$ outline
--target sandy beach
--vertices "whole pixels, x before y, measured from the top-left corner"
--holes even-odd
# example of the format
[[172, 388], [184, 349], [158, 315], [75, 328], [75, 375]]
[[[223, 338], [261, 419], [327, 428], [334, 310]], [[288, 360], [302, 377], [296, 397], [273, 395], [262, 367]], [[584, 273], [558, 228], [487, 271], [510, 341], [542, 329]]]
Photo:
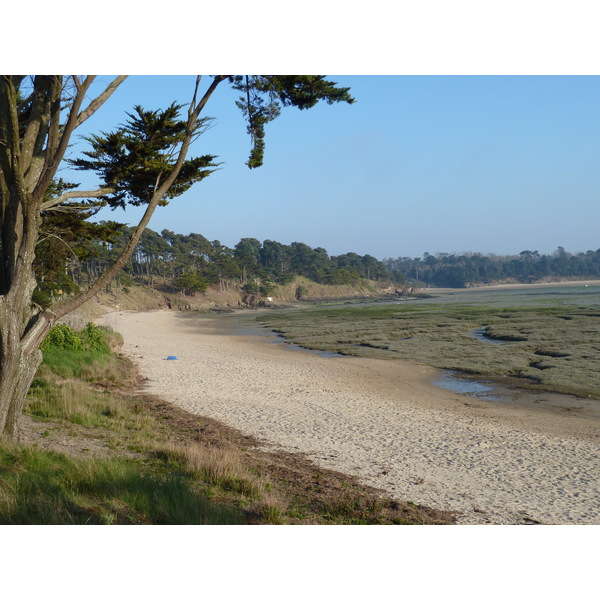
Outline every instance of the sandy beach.
[[431, 384], [435, 369], [410, 362], [344, 357], [327, 357], [273, 343], [268, 337], [240, 333], [238, 315], [211, 316], [163, 311], [146, 313], [123, 312], [106, 315], [102, 321], [124, 335], [123, 352], [138, 364], [147, 382], [146, 390], [192, 413], [217, 419], [261, 440], [271, 448], [303, 453], [320, 466], [357, 476], [364, 483], [382, 489], [391, 497], [461, 513], [460, 524], [600, 524], [600, 421], [559, 411], [510, 406], [459, 395]]

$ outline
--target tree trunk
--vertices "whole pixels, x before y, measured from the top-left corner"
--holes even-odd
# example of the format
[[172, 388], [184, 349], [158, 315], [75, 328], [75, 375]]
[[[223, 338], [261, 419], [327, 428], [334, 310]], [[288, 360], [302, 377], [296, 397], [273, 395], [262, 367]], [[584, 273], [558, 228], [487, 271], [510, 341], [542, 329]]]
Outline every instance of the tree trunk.
[[42, 355], [39, 346], [52, 324], [41, 314], [33, 314], [24, 322], [20, 314], [16, 311], [11, 309], [4, 297], [0, 297], [0, 436], [14, 442], [18, 441], [19, 435], [19, 421], [22, 413], [27, 392], [42, 361]]
[[[42, 361], [42, 352], [37, 348], [28, 356], [19, 355], [19, 360], [9, 366], [10, 373], [3, 372], [2, 377], [3, 384], [0, 390], [0, 404], [6, 412], [4, 416], [3, 438], [13, 442], [19, 442], [20, 418], [22, 414], [27, 393]], [[4, 385], [6, 374], [12, 381], [12, 385]]]

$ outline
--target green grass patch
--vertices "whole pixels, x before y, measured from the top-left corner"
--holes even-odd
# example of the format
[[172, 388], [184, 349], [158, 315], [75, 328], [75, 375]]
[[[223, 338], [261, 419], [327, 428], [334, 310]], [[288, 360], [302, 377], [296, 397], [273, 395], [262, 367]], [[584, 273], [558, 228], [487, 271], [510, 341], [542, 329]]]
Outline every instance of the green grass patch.
[[120, 460], [74, 459], [60, 454], [31, 447], [0, 445], [0, 524], [237, 524], [245, 523], [243, 515], [233, 508], [211, 502], [204, 491], [197, 489], [185, 478], [172, 475], [159, 475], [137, 463]]
[[69, 350], [67, 349], [54, 348], [43, 351], [44, 363], [50, 371], [63, 378], [76, 377], [82, 377], [89, 371], [91, 366], [105, 365], [113, 359], [112, 355], [100, 352]]

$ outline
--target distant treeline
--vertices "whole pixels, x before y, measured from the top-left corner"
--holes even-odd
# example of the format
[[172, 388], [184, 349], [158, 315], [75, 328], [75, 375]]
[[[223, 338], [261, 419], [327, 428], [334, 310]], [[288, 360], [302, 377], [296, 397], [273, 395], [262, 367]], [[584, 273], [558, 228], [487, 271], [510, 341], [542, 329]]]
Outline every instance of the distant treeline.
[[[253, 238], [244, 238], [231, 249], [217, 241], [211, 241], [199, 234], [181, 235], [165, 229], [160, 234], [150, 229], [146, 229], [132, 256], [119, 276], [111, 285], [125, 287], [134, 282], [152, 286], [158, 285], [186, 294], [204, 290], [212, 283], [226, 290], [233, 284], [241, 286], [245, 292], [269, 295], [274, 284], [287, 284], [300, 274], [320, 284], [352, 284], [364, 279], [377, 280], [389, 278], [385, 265], [370, 255], [360, 256], [354, 252], [331, 257], [324, 248], [313, 248], [303, 243], [297, 242], [287, 245], [271, 240], [260, 241]], [[62, 268], [44, 269], [44, 255], [38, 262], [38, 273], [44, 274], [39, 288], [47, 293], [70, 293], [74, 288], [87, 285], [94, 280], [112, 264], [126, 242], [132, 230], [124, 227], [110, 233], [104, 242], [90, 240], [79, 257], [68, 256]]]
[[517, 255], [508, 256], [488, 255], [477, 253], [450, 254], [440, 253], [433, 255], [426, 252], [422, 258], [411, 258], [407, 257], [383, 260], [392, 279], [405, 278], [428, 286], [449, 287], [466, 287], [473, 284], [483, 284], [509, 280], [524, 283], [529, 283], [548, 278], [579, 278], [600, 279], [600, 250], [572, 254], [560, 247], [550, 255], [542, 255], [537, 251], [524, 250]]

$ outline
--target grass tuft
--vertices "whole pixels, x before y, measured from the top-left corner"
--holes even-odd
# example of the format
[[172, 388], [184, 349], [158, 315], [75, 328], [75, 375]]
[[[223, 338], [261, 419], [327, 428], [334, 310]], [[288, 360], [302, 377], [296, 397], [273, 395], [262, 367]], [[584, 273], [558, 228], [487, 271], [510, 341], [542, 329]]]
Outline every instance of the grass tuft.
[[191, 486], [182, 478], [168, 475], [158, 476], [135, 463], [119, 460], [77, 459], [32, 447], [12, 446], [2, 444], [0, 448], [0, 524], [240, 524], [245, 522], [243, 515], [231, 507], [211, 503], [205, 494]]

